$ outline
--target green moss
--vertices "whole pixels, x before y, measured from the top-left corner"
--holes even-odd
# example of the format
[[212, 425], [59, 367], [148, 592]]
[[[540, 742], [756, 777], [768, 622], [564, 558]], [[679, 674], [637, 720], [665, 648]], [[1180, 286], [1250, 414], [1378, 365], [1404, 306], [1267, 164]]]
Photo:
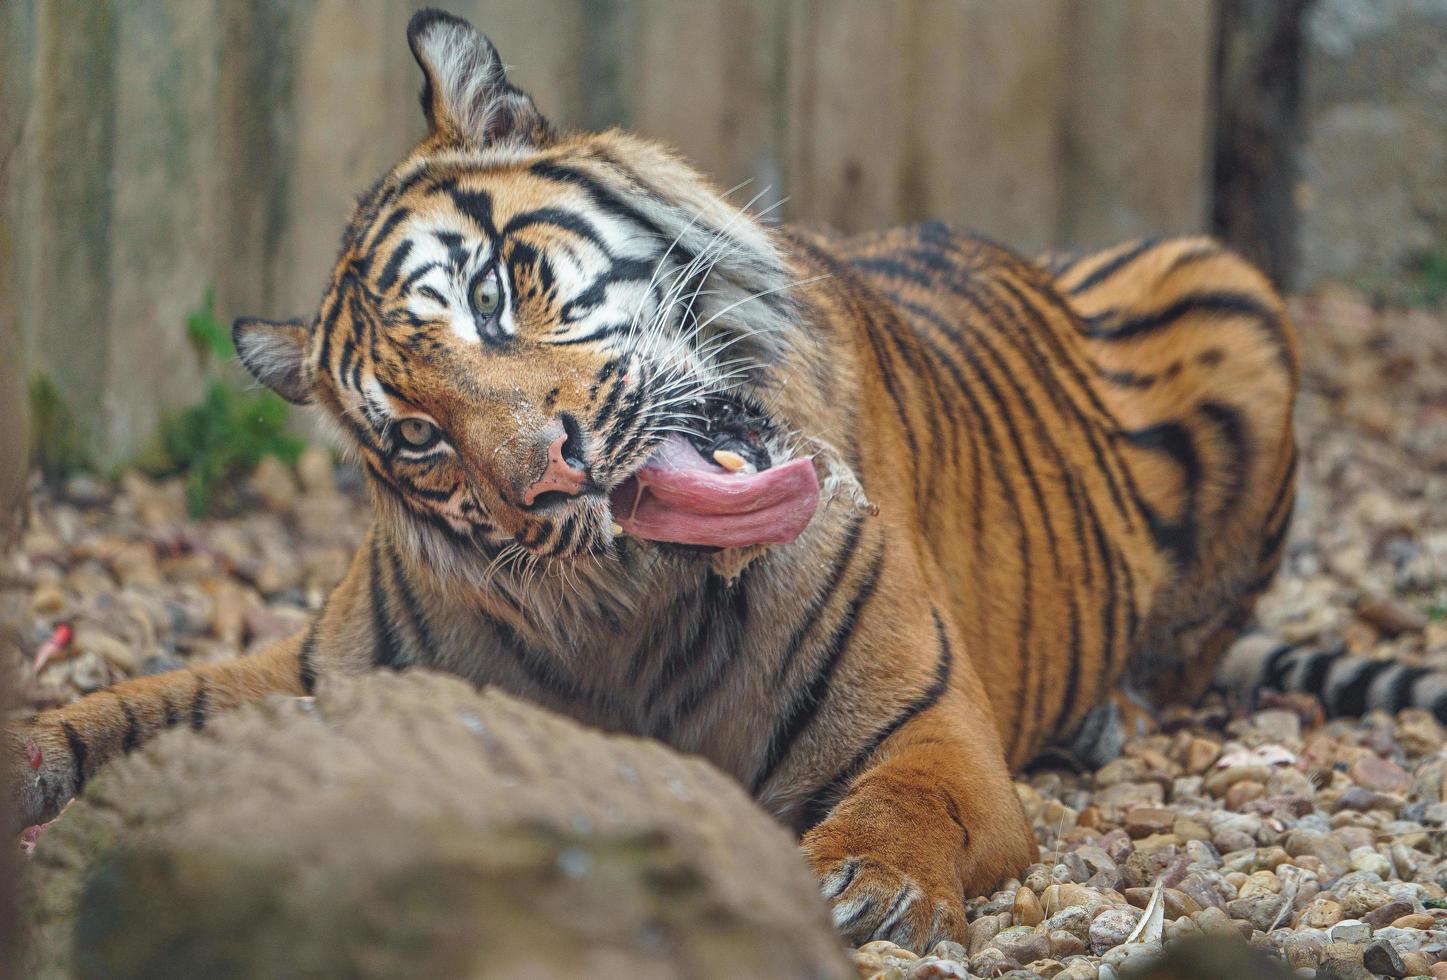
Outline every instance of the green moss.
[[56, 482], [78, 471], [92, 468], [92, 462], [73, 413], [53, 380], [46, 374], [35, 374], [30, 380], [28, 391], [30, 426], [30, 440], [33, 456], [48, 481]]
[[201, 402], [163, 420], [156, 447], [136, 463], [155, 474], [183, 474], [188, 508], [193, 517], [235, 506], [235, 486], [267, 455], [294, 466], [306, 443], [288, 431], [289, 405], [271, 391], [249, 392], [220, 374], [234, 357], [230, 334], [213, 312], [213, 292], [208, 288], [199, 307], [186, 316], [186, 334], [214, 371]]

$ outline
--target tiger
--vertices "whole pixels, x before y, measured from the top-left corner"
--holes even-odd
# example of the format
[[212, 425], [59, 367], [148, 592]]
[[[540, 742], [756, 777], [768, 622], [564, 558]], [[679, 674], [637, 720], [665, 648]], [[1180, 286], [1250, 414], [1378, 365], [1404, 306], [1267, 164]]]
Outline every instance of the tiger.
[[1165, 702], [1195, 697], [1277, 567], [1294, 497], [1297, 342], [1281, 299], [1263, 274], [1209, 237], [1162, 238], [1033, 259], [937, 222], [855, 236], [788, 226], [713, 185], [663, 144], [621, 131], [573, 132], [556, 127], [508, 77], [493, 43], [464, 19], [427, 9], [411, 18], [406, 38], [422, 72], [426, 137], [357, 201], [317, 313], [291, 322], [240, 318], [232, 331], [239, 358], [258, 381], [293, 403], [315, 406], [364, 474], [375, 518], [345, 575], [300, 633], [258, 654], [125, 682], [14, 726], [6, 763], [24, 824], [50, 819], [106, 763], [169, 728], [203, 729], [217, 714], [271, 695], [306, 697], [330, 676], [425, 667], [503, 689], [607, 731], [645, 736], [712, 761], [797, 836], [841, 935], [855, 944], [881, 937], [916, 951], [965, 934], [967, 897], [988, 892], [1040, 857], [1011, 775], [1129, 687]]

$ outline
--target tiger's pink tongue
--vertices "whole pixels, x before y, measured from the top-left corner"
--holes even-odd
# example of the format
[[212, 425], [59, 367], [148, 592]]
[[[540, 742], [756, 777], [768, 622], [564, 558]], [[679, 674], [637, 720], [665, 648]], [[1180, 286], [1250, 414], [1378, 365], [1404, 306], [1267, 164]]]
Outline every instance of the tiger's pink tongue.
[[728, 473], [704, 458], [689, 441], [678, 435], [669, 435], [639, 471], [616, 489], [611, 497], [614, 518], [628, 535], [650, 540], [702, 546], [731, 547], [792, 542], [811, 521], [819, 498], [818, 480], [812, 462], [802, 458], [756, 473]]

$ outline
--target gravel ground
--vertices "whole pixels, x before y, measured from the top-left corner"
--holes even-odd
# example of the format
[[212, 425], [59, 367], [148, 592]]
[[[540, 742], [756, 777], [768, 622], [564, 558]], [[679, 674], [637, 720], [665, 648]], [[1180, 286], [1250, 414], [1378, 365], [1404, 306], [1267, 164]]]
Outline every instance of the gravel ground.
[[[1267, 695], [1252, 710], [1217, 699], [1164, 714], [1159, 732], [1134, 737], [1121, 758], [1092, 773], [1034, 772], [1017, 784], [1041, 840], [1041, 861], [995, 895], [973, 899], [967, 944], [944, 944], [922, 959], [886, 943], [871, 943], [855, 953], [861, 976], [893, 979], [977, 976], [1111, 978], [1129, 961], [1150, 957], [1161, 941], [1198, 933], [1239, 936], [1282, 957], [1304, 977], [1447, 976], [1447, 879], [1446, 731], [1425, 711], [1325, 723], [1313, 698]], [[180, 484], [127, 474], [115, 485], [76, 477], [57, 495], [37, 489], [21, 546], [0, 568], [0, 615], [20, 625], [18, 676], [31, 707], [52, 706], [127, 677], [235, 655], [294, 632], [342, 574], [367, 517], [355, 478], [312, 451], [293, 473], [267, 464], [244, 487], [247, 510], [227, 519], [187, 522]], [[1447, 669], [1447, 318], [1425, 312], [1376, 311], [1353, 293], [1338, 290], [1294, 303], [1307, 361], [1301, 405], [1302, 493], [1286, 569], [1259, 611], [1263, 628], [1282, 637]]]

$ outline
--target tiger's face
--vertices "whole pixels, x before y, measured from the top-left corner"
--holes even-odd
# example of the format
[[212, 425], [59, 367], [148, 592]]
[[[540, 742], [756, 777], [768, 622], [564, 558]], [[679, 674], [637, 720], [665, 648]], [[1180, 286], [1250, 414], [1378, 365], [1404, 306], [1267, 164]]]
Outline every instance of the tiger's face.
[[296, 402], [316, 401], [333, 417], [370, 476], [380, 510], [419, 543], [496, 561], [507, 554], [569, 559], [610, 554], [620, 534], [704, 550], [792, 541], [814, 513], [819, 484], [807, 459], [789, 460], [791, 423], [771, 407], [793, 315], [787, 271], [767, 232], [665, 151], [618, 133], [558, 137], [526, 96], [509, 84], [488, 40], [463, 21], [436, 13], [415, 21], [408, 37], [422, 70], [429, 136], [358, 203], [319, 315], [313, 320], [285, 323], [239, 320], [234, 335], [241, 358], [259, 379]]

